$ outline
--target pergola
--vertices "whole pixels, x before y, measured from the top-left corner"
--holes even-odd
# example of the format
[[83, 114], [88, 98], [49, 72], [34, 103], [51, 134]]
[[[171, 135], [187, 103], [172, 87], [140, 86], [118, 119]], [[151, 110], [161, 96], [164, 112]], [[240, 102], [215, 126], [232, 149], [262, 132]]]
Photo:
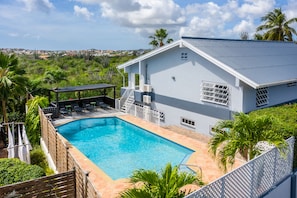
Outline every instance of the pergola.
[[[80, 92], [90, 90], [104, 90], [104, 97], [105, 95], [105, 90], [109, 88], [113, 88], [113, 101], [115, 101], [116, 94], [115, 89], [116, 86], [115, 85], [107, 84], [93, 84], [89, 85], [73, 86], [68, 87], [58, 88], [57, 88], [49, 90], [50, 92], [54, 92], [56, 95], [56, 103], [58, 110], [59, 108], [59, 93], [72, 92], [78, 92], [78, 101], [82, 100], [81, 99]], [[113, 103], [114, 105], [114, 102]]]

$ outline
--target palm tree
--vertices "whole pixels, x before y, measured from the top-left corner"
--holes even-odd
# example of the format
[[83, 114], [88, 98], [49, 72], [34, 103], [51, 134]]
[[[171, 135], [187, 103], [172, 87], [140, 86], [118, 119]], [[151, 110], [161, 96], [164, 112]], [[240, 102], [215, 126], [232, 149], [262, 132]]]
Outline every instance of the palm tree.
[[297, 33], [295, 29], [289, 26], [295, 22], [297, 22], [297, 18], [293, 18], [288, 20], [286, 19], [286, 15], [282, 12], [281, 8], [278, 8], [268, 13], [263, 17], [262, 16], [261, 21], [264, 21], [265, 23], [257, 28], [257, 31], [263, 31], [267, 30], [263, 35], [263, 40], [269, 40], [288, 41], [293, 41], [293, 34], [297, 36]]
[[252, 159], [261, 153], [258, 146], [260, 142], [261, 143], [266, 142], [267, 144], [275, 146], [281, 149], [285, 148], [286, 144], [282, 134], [282, 129], [279, 127], [277, 119], [271, 116], [264, 115], [262, 116], [251, 116], [243, 113], [239, 113], [234, 116], [234, 120], [226, 120], [218, 122], [214, 129], [215, 134], [212, 138], [209, 143], [209, 147], [210, 151], [219, 159], [222, 166], [225, 171], [227, 170], [227, 165], [232, 165], [234, 162], [236, 154], [239, 153], [248, 161]]
[[4, 122], [8, 122], [7, 109], [7, 102], [9, 98], [13, 95], [14, 96], [20, 96], [25, 94], [26, 92], [26, 86], [28, 82], [28, 79], [24, 76], [25, 72], [25, 71], [19, 68], [18, 65], [18, 59], [14, 56], [16, 55], [7, 55], [2, 52], [0, 52], [0, 98], [2, 105], [2, 110], [4, 121]]
[[127, 190], [121, 193], [121, 197], [124, 198], [170, 198], [174, 197], [176, 198], [183, 197], [190, 192], [181, 191], [180, 189], [184, 186], [188, 184], [196, 184], [201, 185], [203, 184], [200, 178], [199, 178], [193, 174], [188, 173], [184, 172], [178, 172], [178, 167], [176, 166], [172, 167], [171, 164], [167, 164], [164, 170], [162, 170], [160, 174], [155, 171], [142, 169], [134, 171], [134, 172], [130, 179], [133, 184], [139, 183], [143, 184], [139, 188], [135, 187]]
[[[161, 29], [163, 28], [156, 30], [154, 35], [148, 37], [152, 39], [152, 40], [149, 44], [153, 46], [154, 48], [161, 47], [164, 45], [164, 40], [167, 38], [168, 34], [166, 29]], [[170, 43], [173, 42], [173, 39], [169, 38], [166, 41], [166, 43]]]
[[53, 70], [51, 71], [46, 71], [45, 73], [44, 82], [45, 82], [51, 85], [55, 85], [58, 86], [58, 83], [64, 80], [65, 81], [67, 81], [67, 76], [65, 72], [61, 70]]

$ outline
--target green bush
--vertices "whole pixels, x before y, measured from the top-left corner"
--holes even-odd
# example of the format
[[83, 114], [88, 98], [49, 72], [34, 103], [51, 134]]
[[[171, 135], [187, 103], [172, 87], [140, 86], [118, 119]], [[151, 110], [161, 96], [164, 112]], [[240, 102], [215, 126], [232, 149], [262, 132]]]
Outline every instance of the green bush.
[[1, 174], [0, 181], [0, 186], [2, 186], [15, 183], [29, 180], [45, 176], [45, 174], [44, 170], [40, 167], [36, 165], [30, 165], [15, 158], [10, 159], [4, 158], [0, 160], [0, 176]]
[[287, 104], [274, 107], [266, 108], [259, 110], [251, 112], [250, 114], [257, 115], [269, 115], [273, 116], [279, 120], [280, 122], [279, 126], [280, 130], [284, 133], [284, 138], [286, 139], [292, 136], [295, 136], [294, 155], [293, 165], [293, 169], [297, 169], [297, 120], [296, 122], [297, 114], [297, 103], [293, 103], [291, 104]]
[[31, 164], [34, 165], [38, 165], [40, 167], [45, 171], [46, 175], [50, 175], [55, 173], [54, 172], [53, 170], [49, 168], [46, 158], [46, 157], [43, 151], [40, 147], [41, 146], [37, 146], [30, 152]]

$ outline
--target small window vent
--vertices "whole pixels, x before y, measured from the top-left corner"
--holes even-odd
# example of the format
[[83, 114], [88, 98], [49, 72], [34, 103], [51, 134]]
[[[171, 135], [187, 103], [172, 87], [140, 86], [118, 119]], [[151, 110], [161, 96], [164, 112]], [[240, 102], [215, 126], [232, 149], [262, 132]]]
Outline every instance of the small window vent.
[[185, 118], [181, 117], [181, 124], [187, 126], [192, 127], [190, 128], [195, 128], [196, 124], [195, 121]]
[[182, 52], [181, 55], [181, 60], [187, 60], [188, 58], [188, 54], [186, 52]]
[[269, 102], [268, 98], [269, 100], [268, 93], [269, 95], [268, 88], [266, 87], [262, 88], [257, 89], [256, 98], [256, 106], [259, 107], [265, 105], [267, 105]]

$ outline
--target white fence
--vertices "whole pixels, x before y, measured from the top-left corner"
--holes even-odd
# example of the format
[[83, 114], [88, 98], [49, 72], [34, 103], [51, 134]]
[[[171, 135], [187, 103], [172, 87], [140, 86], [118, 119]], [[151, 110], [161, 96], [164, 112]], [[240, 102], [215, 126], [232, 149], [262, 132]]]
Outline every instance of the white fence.
[[239, 198], [253, 198], [260, 197], [273, 188], [281, 181], [285, 178], [292, 173], [292, 169], [294, 149], [294, 138], [287, 139], [288, 147], [285, 154], [280, 153], [278, 149], [274, 148], [271, 150], [257, 157], [246, 164], [236, 169], [197, 191], [194, 192], [185, 197], [188, 198]]
[[[151, 110], [149, 106], [132, 104], [130, 108], [126, 110], [126, 113], [142, 119], [153, 123], [159, 125], [160, 125], [160, 120], [164, 119], [163, 114], [163, 113], [156, 110]], [[121, 109], [121, 102], [120, 100], [116, 100], [115, 104], [115, 108], [119, 110]]]

